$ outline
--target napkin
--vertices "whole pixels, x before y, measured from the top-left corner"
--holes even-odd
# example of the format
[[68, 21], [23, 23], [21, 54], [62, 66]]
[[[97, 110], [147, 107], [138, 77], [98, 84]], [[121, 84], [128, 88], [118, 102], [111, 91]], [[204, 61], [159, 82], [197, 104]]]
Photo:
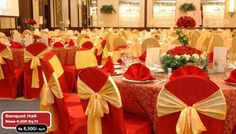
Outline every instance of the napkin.
[[20, 42], [16, 42], [12, 41], [10, 48], [23, 48], [23, 46]]
[[64, 47], [64, 45], [60, 42], [55, 42], [53, 46], [54, 47], [58, 48], [59, 47]]
[[146, 57], [146, 52], [147, 51], [143, 52], [141, 56], [139, 56], [139, 58], [141, 61], [145, 61]]
[[69, 46], [75, 46], [75, 44], [73, 40], [71, 38], [69, 41]]
[[231, 73], [229, 78], [224, 81], [229, 82], [236, 83], [236, 69], [234, 69]]
[[210, 79], [208, 75], [205, 71], [198, 67], [191, 65], [187, 65], [182, 67], [181, 67], [175, 70], [172, 74], [169, 79], [172, 80], [179, 77], [189, 75], [195, 75], [208, 79]]
[[102, 68], [103, 71], [109, 74], [114, 74], [115, 73], [114, 70], [115, 72], [113, 61], [111, 57], [109, 55], [105, 63]]
[[126, 78], [132, 80], [144, 81], [149, 80], [155, 80], [155, 79], [151, 74], [149, 69], [144, 65], [140, 63], [137, 63], [130, 65], [126, 72], [122, 75]]

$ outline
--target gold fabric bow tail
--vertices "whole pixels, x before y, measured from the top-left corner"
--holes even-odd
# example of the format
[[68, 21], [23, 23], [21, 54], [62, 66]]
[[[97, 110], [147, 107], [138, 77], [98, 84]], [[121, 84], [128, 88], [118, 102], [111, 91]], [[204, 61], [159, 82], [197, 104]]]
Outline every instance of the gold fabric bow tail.
[[88, 116], [87, 126], [88, 134], [102, 134], [102, 126], [101, 119], [104, 115], [109, 113], [108, 101], [112, 106], [119, 108], [122, 106], [121, 99], [119, 92], [114, 82], [110, 76], [107, 81], [99, 92], [95, 92], [82, 81], [79, 78], [77, 84], [79, 90], [78, 91], [79, 94], [81, 99], [89, 99], [89, 104], [88, 102], [87, 108], [85, 114], [86, 115]]

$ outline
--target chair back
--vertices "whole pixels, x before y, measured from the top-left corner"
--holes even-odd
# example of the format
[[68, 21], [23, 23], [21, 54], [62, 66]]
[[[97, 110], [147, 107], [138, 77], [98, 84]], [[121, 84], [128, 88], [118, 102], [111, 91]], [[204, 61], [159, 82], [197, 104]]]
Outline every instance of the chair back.
[[209, 43], [209, 46], [207, 51], [208, 53], [213, 51], [214, 47], [223, 47], [224, 45], [224, 40], [221, 34], [213, 34], [213, 35]]
[[196, 43], [195, 48], [204, 51], [202, 52], [207, 52], [207, 51], [209, 44], [211, 36], [211, 34], [209, 33], [203, 33], [203, 34], [198, 37], [200, 38], [198, 38]]
[[218, 86], [211, 81], [204, 78], [197, 76], [183, 76], [170, 81], [163, 87], [158, 96], [157, 102], [158, 120], [158, 133], [165, 134], [181, 133], [182, 134], [200, 133], [215, 134], [222, 134], [224, 129], [224, 122], [226, 114], [226, 104], [224, 96], [221, 90]]
[[230, 58], [232, 58], [229, 60], [235, 61], [236, 59], [236, 46], [235, 48], [236, 44], [236, 36], [234, 36], [232, 40], [232, 43], [229, 49]]
[[16, 98], [17, 96], [16, 83], [16, 79], [14, 69], [13, 58], [11, 50], [4, 45], [5, 44], [0, 43], [0, 97], [7, 98]]
[[110, 33], [109, 35], [108, 33], [107, 40], [107, 49], [110, 51], [114, 51], [115, 47], [114, 49], [114, 40], [119, 37], [117, 36], [119, 35]]
[[191, 41], [190, 46], [194, 48], [200, 35], [201, 34], [197, 31], [194, 31], [191, 35], [190, 43]]
[[169, 78], [171, 80], [187, 75], [195, 75], [208, 79], [210, 79], [207, 73], [202, 69], [198, 67], [191, 65], [187, 65], [183, 66], [177, 69], [173, 72]]
[[77, 51], [75, 57], [75, 61], [76, 69], [82, 69], [88, 67], [94, 67], [98, 65], [96, 57], [92, 50], [88, 49], [81, 49]]
[[63, 69], [58, 58], [57, 57], [53, 52], [47, 52], [44, 56], [42, 62], [42, 67], [44, 74], [44, 82], [45, 82], [40, 95], [40, 110], [43, 111], [47, 111], [51, 112], [52, 116], [52, 127], [48, 130], [53, 131], [59, 129], [61, 133], [66, 133], [69, 131], [67, 125], [69, 121], [69, 115], [63, 95], [63, 88], [65, 87], [64, 82], [65, 80], [63, 74], [64, 74]]
[[88, 134], [92, 134], [93, 132], [97, 132], [97, 133], [101, 132], [104, 134], [125, 134], [126, 132], [124, 124], [124, 120], [121, 100], [119, 91], [112, 78], [105, 73], [103, 71], [96, 68], [87, 68], [82, 70], [79, 74], [77, 85], [78, 87], [78, 92], [80, 96], [85, 113], [88, 117], [87, 125], [88, 129]]
[[118, 48], [127, 44], [125, 40], [121, 38], [117, 37], [119, 38], [115, 38], [113, 43], [113, 47], [116, 52], [117, 49]]
[[24, 83], [25, 81], [24, 88], [24, 96], [27, 98], [33, 98], [38, 97], [42, 87], [43, 83], [42, 71], [41, 64], [42, 59], [44, 55], [47, 50], [47, 45], [41, 42], [37, 42], [35, 43], [30, 44], [32, 45], [27, 46], [24, 52], [24, 59], [25, 63], [24, 74]]
[[147, 49], [147, 48], [154, 47], [160, 47], [160, 45], [158, 41], [159, 40], [157, 40], [153, 38], [147, 38], [149, 39], [145, 39], [142, 43], [141, 48], [141, 53], [145, 52]]

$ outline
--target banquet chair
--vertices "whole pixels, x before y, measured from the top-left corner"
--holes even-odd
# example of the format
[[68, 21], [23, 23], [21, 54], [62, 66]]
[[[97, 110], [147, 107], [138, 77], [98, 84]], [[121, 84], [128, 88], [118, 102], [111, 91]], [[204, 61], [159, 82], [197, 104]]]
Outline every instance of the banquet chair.
[[94, 67], [98, 65], [96, 57], [93, 51], [89, 49], [83, 48], [81, 49], [80, 49], [76, 52], [75, 59], [75, 66], [77, 70], [78, 70], [88, 67]]
[[19, 94], [20, 96], [20, 91], [22, 90], [23, 86], [23, 69], [14, 69], [13, 58], [12, 53], [9, 48], [7, 48], [5, 44], [0, 43], [0, 81], [0, 98], [14, 98], [18, 97]]
[[196, 66], [192, 65], [186, 65], [184, 66], [183, 66], [177, 69], [173, 72], [169, 78], [169, 80], [172, 80], [183, 76], [190, 75], [195, 75], [199, 76], [203, 78], [210, 79], [207, 73], [202, 69]]
[[110, 33], [110, 35], [109, 33], [105, 39], [107, 40], [107, 47], [108, 51], [114, 51], [115, 47], [114, 49], [114, 41], [117, 37], [118, 39], [118, 35], [113, 33]]
[[195, 133], [210, 134], [223, 134], [224, 128], [224, 122], [226, 114], [226, 102], [223, 94], [221, 90], [216, 84], [211, 81], [206, 79], [199, 76], [195, 76], [191, 75], [192, 76], [182, 76], [168, 82], [161, 90], [158, 96], [157, 100], [158, 122], [157, 124], [158, 128], [158, 133], [163, 134], [172, 134], [176, 133], [181, 134], [191, 134]]
[[198, 39], [200, 35], [201, 34], [197, 31], [193, 31], [193, 32], [190, 37], [191, 37], [190, 40], [190, 46], [194, 48]]
[[232, 43], [229, 49], [230, 59], [231, 60], [235, 61], [236, 59], [236, 46], [235, 48], [236, 44], [236, 36], [234, 36], [232, 40]]
[[116, 85], [110, 76], [101, 70], [97, 68], [86, 68], [79, 73], [77, 84], [78, 88], [78, 92], [80, 96], [84, 110], [86, 111], [85, 114], [87, 117], [87, 126], [88, 134], [96, 133], [109, 134], [152, 134], [152, 125], [149, 120], [141, 117], [130, 114], [123, 114], [121, 98], [119, 91]]
[[198, 37], [200, 38], [198, 38], [196, 43], [195, 48], [204, 51], [202, 52], [207, 52], [209, 44], [211, 38], [211, 34], [209, 33], [203, 33], [203, 34]]
[[126, 42], [124, 39], [117, 37], [119, 38], [115, 38], [113, 42], [113, 47], [116, 52], [117, 48], [121, 47], [122, 46], [126, 46], [127, 43]]
[[51, 113], [52, 115], [52, 125], [50, 129], [49, 127], [48, 133], [63, 134], [86, 134], [86, 119], [84, 113], [79, 96], [78, 94], [68, 93], [63, 93], [63, 90], [66, 90], [67, 87], [64, 75], [64, 72], [60, 62], [56, 55], [52, 52], [47, 52], [44, 56], [43, 60], [42, 61], [42, 65], [44, 81], [44, 85], [40, 94], [40, 110], [43, 111], [47, 111]]
[[160, 45], [158, 41], [159, 40], [157, 40], [153, 38], [148, 38], [144, 40], [141, 45], [141, 53], [145, 52], [147, 49], [147, 48], [152, 47], [160, 47]]
[[42, 70], [41, 65], [41, 61], [45, 52], [47, 51], [47, 45], [41, 42], [35, 42], [37, 43], [32, 43], [32, 44], [26, 47], [24, 54], [25, 67], [24, 68], [24, 97], [28, 99], [36, 98], [39, 97], [40, 92], [43, 84]]
[[90, 49], [93, 48], [94, 45], [93, 44], [89, 38], [85, 38], [85, 37], [81, 35], [82, 36], [78, 37], [77, 42], [77, 46], [80, 48], [86, 48]]
[[213, 35], [210, 40], [207, 52], [208, 52], [208, 53], [213, 51], [214, 47], [223, 47], [224, 45], [224, 40], [221, 34], [213, 34]]

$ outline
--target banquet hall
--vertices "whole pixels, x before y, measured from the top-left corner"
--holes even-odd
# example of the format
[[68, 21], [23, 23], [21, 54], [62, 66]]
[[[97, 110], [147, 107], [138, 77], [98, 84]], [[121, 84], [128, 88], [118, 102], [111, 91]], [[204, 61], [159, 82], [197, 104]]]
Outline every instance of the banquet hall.
[[0, 134], [34, 133], [45, 134], [236, 134], [236, 0], [0, 0], [0, 124]]

